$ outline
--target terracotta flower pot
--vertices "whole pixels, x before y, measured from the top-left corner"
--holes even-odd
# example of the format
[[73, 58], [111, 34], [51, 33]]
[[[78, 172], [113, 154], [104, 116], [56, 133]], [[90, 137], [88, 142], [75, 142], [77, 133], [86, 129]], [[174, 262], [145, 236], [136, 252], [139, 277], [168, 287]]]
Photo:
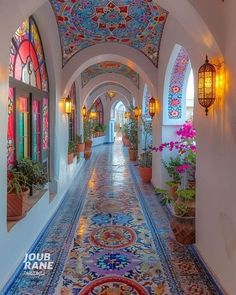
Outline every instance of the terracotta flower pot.
[[130, 161], [136, 161], [136, 150], [132, 149], [129, 149], [129, 153]]
[[195, 242], [195, 217], [181, 217], [173, 214], [171, 218], [170, 224], [174, 235], [177, 242], [181, 243], [182, 244], [194, 244]]
[[68, 153], [68, 164], [72, 164], [74, 159], [74, 153], [70, 153], [69, 155]]
[[85, 144], [83, 143], [81, 144], [77, 144], [77, 152], [80, 153], [84, 152], [85, 146]]
[[178, 205], [185, 204], [183, 205], [187, 206], [187, 211], [185, 215], [188, 217], [195, 217], [196, 205], [196, 204], [195, 200], [188, 201], [184, 201], [180, 198], [182, 197], [178, 197], [178, 198], [175, 203]]
[[27, 189], [24, 191], [19, 195], [18, 196], [14, 193], [8, 193], [7, 196], [7, 220], [10, 221], [16, 221], [21, 219], [26, 215], [27, 207], [27, 202], [29, 193], [29, 189]]
[[92, 153], [91, 149], [87, 149], [87, 151], [85, 148], [84, 155], [85, 160], [91, 159], [90, 158]]
[[85, 150], [91, 149], [92, 145], [92, 140], [86, 140], [85, 143]]
[[152, 177], [152, 168], [145, 167], [141, 167], [141, 165], [139, 168], [140, 176], [143, 182], [145, 183], [149, 183], [151, 181]]

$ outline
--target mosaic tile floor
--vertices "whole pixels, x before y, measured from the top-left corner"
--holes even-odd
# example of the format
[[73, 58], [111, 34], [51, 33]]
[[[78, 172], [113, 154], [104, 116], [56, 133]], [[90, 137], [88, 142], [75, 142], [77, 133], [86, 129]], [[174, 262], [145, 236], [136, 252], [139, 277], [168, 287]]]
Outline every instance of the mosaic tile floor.
[[84, 174], [79, 181], [83, 180], [83, 187], [78, 180], [74, 188], [68, 195], [47, 229], [34, 248], [38, 251], [51, 251], [55, 265], [54, 269], [45, 276], [31, 278], [21, 270], [14, 281], [3, 294], [36, 295], [40, 294], [83, 295], [143, 295], [149, 294], [158, 295], [179, 294], [194, 295], [219, 295], [223, 293], [214, 282], [196, 255], [192, 247], [185, 247], [178, 244], [172, 236], [167, 217], [153, 192], [151, 185], [143, 185], [139, 180], [136, 166], [128, 161], [126, 153], [120, 144], [98, 147], [91, 160], [87, 162], [83, 168]]

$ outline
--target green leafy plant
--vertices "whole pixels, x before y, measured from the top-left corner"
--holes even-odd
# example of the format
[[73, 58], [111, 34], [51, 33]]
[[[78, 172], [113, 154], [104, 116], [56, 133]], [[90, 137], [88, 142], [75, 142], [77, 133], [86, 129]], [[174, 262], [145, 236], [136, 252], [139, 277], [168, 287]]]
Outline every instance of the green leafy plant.
[[169, 197], [168, 191], [163, 189], [157, 188], [155, 188], [155, 192], [157, 196], [161, 196], [161, 198], [160, 202], [162, 206], [164, 206], [168, 204], [170, 204], [174, 201]]
[[84, 141], [91, 140], [93, 132], [93, 124], [92, 120], [86, 119], [84, 121]]
[[144, 138], [144, 151], [147, 152], [145, 151], [149, 151], [153, 148], [150, 146], [148, 146], [148, 142], [152, 135], [152, 122], [149, 122], [145, 121], [142, 117], [142, 131]]
[[174, 158], [172, 156], [169, 161], [170, 162], [164, 161], [163, 160], [163, 164], [167, 171], [169, 176], [173, 181], [173, 182], [178, 183], [181, 181], [181, 177], [179, 172], [175, 169], [178, 167], [182, 164], [182, 161], [180, 156], [178, 156]]
[[172, 188], [178, 186], [179, 184], [179, 182], [173, 181], [170, 181], [166, 182], [166, 185]]
[[175, 201], [174, 206], [174, 210], [176, 215], [182, 217], [186, 216], [188, 212], [188, 208], [187, 204], [183, 203], [176, 203]]
[[18, 196], [20, 196], [22, 192], [23, 192], [27, 189], [28, 185], [28, 180], [26, 176], [21, 172], [14, 169], [13, 170], [9, 170], [7, 174], [8, 178], [8, 180], [7, 189], [8, 193], [14, 193]]
[[26, 158], [17, 162], [16, 169], [16, 170], [24, 175], [27, 179], [27, 183], [30, 189], [31, 196], [33, 187], [34, 186], [39, 189], [40, 189], [40, 186], [42, 186], [48, 183], [48, 175], [42, 168], [40, 163], [32, 161], [31, 159]]
[[74, 141], [70, 141], [68, 144], [68, 154], [74, 153], [75, 151], [76, 145], [75, 147], [75, 142]]
[[77, 135], [76, 138], [76, 140], [75, 140], [77, 144], [83, 144], [83, 136], [81, 135]]
[[151, 168], [152, 166], [152, 153], [151, 151], [147, 151], [143, 153], [142, 153], [139, 158], [139, 165], [142, 167]]
[[195, 190], [191, 189], [185, 189], [181, 190], [177, 190], [176, 194], [177, 192], [177, 194], [182, 200], [188, 202], [186, 201], [191, 201], [195, 200]]
[[132, 118], [131, 118], [128, 124], [128, 138], [131, 144], [131, 148], [135, 150], [138, 150], [138, 121], [136, 119]]

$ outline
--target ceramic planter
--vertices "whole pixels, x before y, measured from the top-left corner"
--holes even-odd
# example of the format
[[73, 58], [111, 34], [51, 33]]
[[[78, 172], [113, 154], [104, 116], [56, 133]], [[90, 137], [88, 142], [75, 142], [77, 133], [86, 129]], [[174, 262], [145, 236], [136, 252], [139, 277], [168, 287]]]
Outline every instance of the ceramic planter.
[[85, 150], [91, 149], [92, 145], [92, 140], [86, 140], [85, 143]]
[[85, 146], [85, 144], [83, 143], [79, 144], [77, 144], [77, 152], [80, 153], [84, 152]]
[[132, 149], [129, 149], [129, 153], [130, 161], [136, 161], [136, 150]]
[[16, 194], [12, 193], [8, 193], [7, 196], [7, 220], [10, 221], [17, 221], [21, 219], [26, 215], [27, 207], [27, 202], [29, 193], [29, 189], [27, 189], [19, 195], [17, 196]]
[[74, 153], [70, 153], [69, 155], [68, 153], [68, 164], [72, 164], [74, 159]]
[[151, 168], [146, 167], [142, 167], [140, 166], [139, 168], [140, 176], [143, 182], [145, 183], [149, 183], [151, 181], [152, 177], [152, 168], [150, 167]]
[[174, 235], [177, 242], [178, 242], [185, 245], [188, 244], [194, 244], [195, 242], [195, 217], [181, 217], [176, 215], [172, 213], [170, 224]]
[[85, 160], [91, 159], [90, 158], [92, 153], [91, 149], [88, 149], [84, 151], [84, 156]]

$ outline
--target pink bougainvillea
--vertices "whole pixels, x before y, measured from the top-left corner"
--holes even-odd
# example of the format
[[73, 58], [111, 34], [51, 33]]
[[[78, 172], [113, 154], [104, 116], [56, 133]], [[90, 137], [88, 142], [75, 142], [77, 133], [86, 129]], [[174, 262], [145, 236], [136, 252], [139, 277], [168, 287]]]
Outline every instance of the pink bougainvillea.
[[196, 151], [196, 146], [195, 141], [196, 135], [196, 131], [191, 122], [186, 122], [176, 133], [179, 137], [179, 141], [171, 141], [166, 143], [162, 143], [161, 145], [157, 147], [153, 147], [153, 150], [157, 152], [161, 152], [166, 148], [167, 148], [171, 151], [176, 150], [178, 150], [179, 154], [183, 154], [189, 151], [193, 152], [194, 154]]

